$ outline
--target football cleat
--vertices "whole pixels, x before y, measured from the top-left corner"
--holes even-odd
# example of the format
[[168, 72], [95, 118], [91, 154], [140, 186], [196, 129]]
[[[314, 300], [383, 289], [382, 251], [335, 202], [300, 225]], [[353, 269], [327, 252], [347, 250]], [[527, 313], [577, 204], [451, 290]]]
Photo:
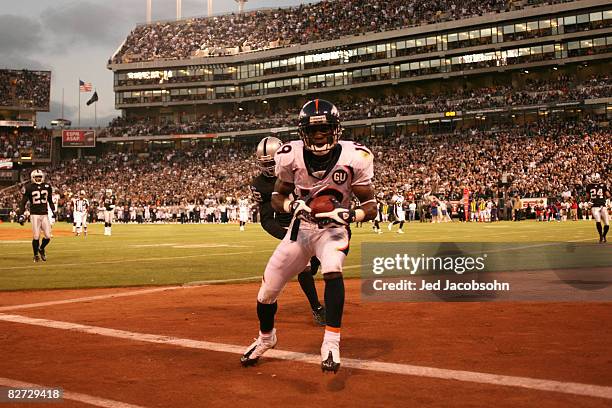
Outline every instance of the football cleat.
[[313, 317], [314, 323], [320, 326], [325, 326], [326, 324], [326, 318], [325, 307], [323, 306], [319, 306], [316, 310], [312, 310]]
[[321, 348], [321, 360], [322, 358], [321, 368], [323, 372], [332, 372], [336, 373], [339, 369], [340, 365], [340, 361], [339, 344], [334, 342], [324, 341]]
[[277, 342], [276, 330], [273, 328], [271, 336], [263, 338], [261, 332], [257, 339], [251, 344], [241, 358], [241, 366], [246, 367], [251, 366], [256, 364], [261, 356], [268, 350], [274, 348]]
[[388, 230], [391, 231], [392, 231], [393, 225], [393, 223], [389, 223], [388, 226]]
[[399, 234], [404, 234], [404, 231], [400, 229], [396, 232]]
[[44, 249], [40, 249], [39, 253], [40, 257], [41, 260], [46, 262], [47, 261], [46, 254]]
[[33, 262], [36, 263], [38, 263], [40, 260], [38, 255], [35, 255], [33, 258]]

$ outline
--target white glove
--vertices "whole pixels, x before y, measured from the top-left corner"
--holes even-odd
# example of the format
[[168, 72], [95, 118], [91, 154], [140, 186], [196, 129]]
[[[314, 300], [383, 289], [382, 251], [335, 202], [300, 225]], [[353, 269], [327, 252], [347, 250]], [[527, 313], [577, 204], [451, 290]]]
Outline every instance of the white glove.
[[321, 223], [334, 222], [340, 225], [347, 225], [355, 220], [355, 211], [339, 207], [329, 212], [321, 213], [315, 215], [316, 218], [321, 219]]
[[302, 200], [294, 200], [290, 205], [293, 214], [297, 216], [301, 214], [302, 212], [311, 213], [311, 208]]

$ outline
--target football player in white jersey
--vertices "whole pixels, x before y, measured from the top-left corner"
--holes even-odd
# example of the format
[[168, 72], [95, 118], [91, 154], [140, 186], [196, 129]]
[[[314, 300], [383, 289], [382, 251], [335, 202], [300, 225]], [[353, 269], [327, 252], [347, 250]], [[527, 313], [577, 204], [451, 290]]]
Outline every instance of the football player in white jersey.
[[76, 236], [79, 236], [82, 230], [85, 237], [87, 236], [87, 218], [89, 207], [89, 202], [86, 198], [86, 194], [84, 190], [81, 190], [78, 197], [73, 200], [74, 220], [76, 227]]
[[[59, 208], [59, 202], [61, 197], [56, 188], [53, 188], [52, 198], [51, 200], [55, 209]], [[56, 221], [55, 217], [55, 213], [51, 210], [51, 206], [49, 203], [48, 208], [48, 216], [50, 224], [53, 226]]]
[[[255, 342], [248, 347], [241, 359], [242, 366], [252, 366], [268, 350], [276, 345], [277, 341], [274, 319], [277, 308], [277, 299], [288, 281], [304, 270], [311, 257], [316, 255], [320, 261], [325, 283], [326, 327], [321, 349], [322, 371], [337, 372], [340, 366], [340, 332], [344, 301], [343, 264], [348, 250], [350, 234], [349, 223], [373, 220], [376, 216], [376, 202], [372, 185], [373, 171], [373, 155], [368, 149], [357, 143], [339, 140], [341, 133], [341, 125], [337, 108], [328, 101], [318, 99], [306, 103], [300, 111], [298, 129], [301, 140], [284, 144], [275, 155], [277, 181], [272, 198], [273, 209], [278, 212], [293, 213], [293, 219], [288, 232], [276, 249], [267, 264], [257, 298], [257, 310], [260, 326], [259, 335]], [[309, 205], [312, 199], [324, 195], [333, 195], [334, 210], [313, 215]], [[350, 210], [351, 194], [355, 195], [361, 204], [357, 209]], [[289, 198], [292, 193], [296, 196], [295, 201]]]
[[239, 213], [240, 232], [245, 230], [245, 226], [248, 220], [249, 216], [249, 212], [250, 208], [248, 199], [244, 197], [238, 201]]

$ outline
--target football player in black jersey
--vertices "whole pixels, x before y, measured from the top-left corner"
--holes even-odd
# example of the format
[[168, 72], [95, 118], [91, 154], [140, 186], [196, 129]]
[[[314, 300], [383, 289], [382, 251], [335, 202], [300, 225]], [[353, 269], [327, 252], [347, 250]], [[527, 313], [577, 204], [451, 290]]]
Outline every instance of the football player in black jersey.
[[[20, 203], [18, 221], [23, 226], [25, 222], [25, 217], [24, 215], [26, 204], [30, 202], [30, 218], [32, 226], [33, 236], [32, 245], [34, 256], [34, 262], [47, 261], [45, 250], [52, 237], [51, 230], [51, 225], [48, 214], [49, 208], [54, 216], [55, 208], [52, 198], [52, 188], [49, 184], [44, 182], [45, 176], [41, 170], [33, 170], [31, 173], [31, 182], [26, 185], [23, 197]], [[44, 236], [41, 245], [40, 240], [41, 230]]]
[[[281, 240], [283, 239], [292, 220], [292, 215], [289, 213], [278, 213], [273, 210], [271, 204], [272, 195], [276, 179], [274, 172], [275, 168], [274, 156], [276, 152], [282, 144], [282, 141], [274, 137], [264, 137], [258, 145], [256, 154], [258, 163], [261, 169], [261, 174], [253, 179], [251, 187], [254, 199], [258, 202], [260, 211], [261, 220], [261, 224], [265, 231], [274, 237]], [[325, 308], [321, 304], [319, 300], [313, 276], [317, 273], [320, 263], [316, 257], [312, 257], [309, 265], [311, 266], [298, 275], [298, 280], [303, 291], [309, 301], [315, 323], [322, 326], [326, 325], [325, 314]]]
[[[596, 222], [596, 226], [599, 236], [599, 243], [606, 243], [607, 239], [606, 237], [609, 230], [609, 222], [608, 209], [606, 205], [606, 200], [610, 198], [611, 195], [606, 184], [601, 179], [599, 173], [593, 173], [589, 179], [589, 183], [586, 187], [589, 200], [591, 203], [591, 209], [593, 217]], [[602, 221], [604, 225], [602, 229]]]
[[112, 223], [114, 220], [114, 215], [116, 203], [116, 198], [113, 194], [112, 189], [106, 189], [102, 198], [102, 204], [104, 208], [104, 236], [112, 236]]

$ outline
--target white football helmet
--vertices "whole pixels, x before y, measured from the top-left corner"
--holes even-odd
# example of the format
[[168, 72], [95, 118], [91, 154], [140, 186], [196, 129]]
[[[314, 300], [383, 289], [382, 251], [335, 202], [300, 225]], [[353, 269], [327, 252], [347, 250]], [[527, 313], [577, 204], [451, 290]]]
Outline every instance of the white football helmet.
[[590, 175], [589, 180], [590, 182], [594, 183], [599, 182], [601, 178], [599, 173], [594, 173]]
[[105, 193], [109, 196], [112, 195], [112, 189], [106, 189]]
[[274, 177], [275, 165], [274, 156], [276, 152], [280, 147], [282, 145], [282, 141], [278, 138], [269, 136], [270, 137], [265, 137], [258, 143], [256, 154], [258, 163], [260, 168], [263, 175], [267, 177]]
[[31, 172], [31, 181], [36, 184], [40, 184], [44, 182], [44, 178], [45, 178], [44, 174], [41, 170], [37, 169]]

